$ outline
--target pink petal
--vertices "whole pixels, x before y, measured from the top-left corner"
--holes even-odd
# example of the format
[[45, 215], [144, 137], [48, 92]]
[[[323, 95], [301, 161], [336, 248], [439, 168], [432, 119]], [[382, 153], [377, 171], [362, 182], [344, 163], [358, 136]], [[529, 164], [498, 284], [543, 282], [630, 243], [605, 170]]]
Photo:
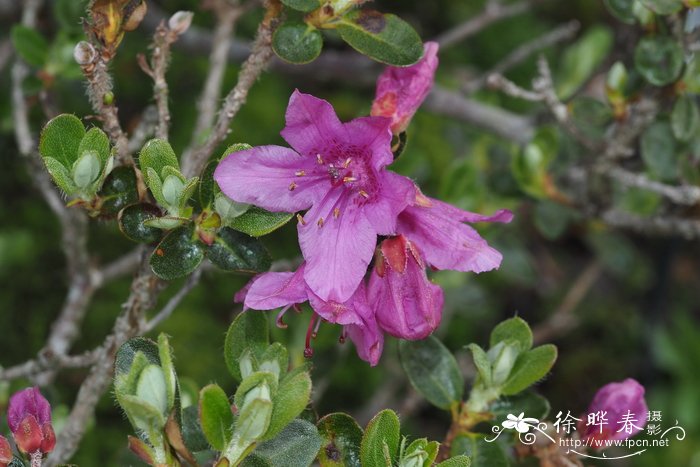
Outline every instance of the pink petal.
[[379, 181], [379, 192], [374, 203], [368, 204], [364, 207], [363, 211], [367, 219], [375, 230], [380, 235], [390, 235], [396, 233], [396, 223], [398, 215], [404, 210], [412, 200], [414, 195], [414, 186], [412, 181], [405, 177], [389, 171], [381, 171], [377, 177]]
[[361, 117], [344, 124], [344, 126], [349, 137], [347, 143], [356, 146], [365, 148], [372, 154], [371, 159], [373, 167], [377, 170], [386, 166], [393, 162], [393, 154], [391, 151], [391, 146], [392, 134], [390, 130], [391, 119], [382, 117]]
[[51, 406], [41, 393], [37, 387], [31, 387], [14, 393], [10, 398], [7, 412], [8, 422], [10, 429], [13, 433], [17, 430], [20, 424], [28, 415], [32, 415], [40, 425], [51, 421]]
[[377, 364], [383, 351], [384, 337], [382, 332], [379, 328], [372, 310], [368, 303], [366, 289], [363, 281], [353, 296], [353, 302], [355, 310], [361, 318], [361, 323], [346, 326], [345, 330], [355, 346], [359, 357], [368, 362], [373, 366]]
[[455, 218], [452, 210], [443, 209], [446, 204], [431, 200], [434, 204], [430, 207], [412, 206], [403, 211], [399, 217], [397, 231], [405, 236], [419, 248], [427, 262], [435, 268], [462, 271], [482, 272], [494, 269], [499, 267], [503, 256], [488, 244], [474, 229], [460, 222], [462, 218]]
[[310, 289], [324, 301], [345, 302], [352, 296], [365, 274], [376, 244], [376, 232], [358, 207], [350, 201], [349, 194], [341, 187], [330, 191], [323, 200], [317, 203], [304, 216], [304, 222], [298, 224], [299, 243], [307, 264], [304, 277]]
[[309, 208], [314, 200], [322, 194], [323, 186], [328, 184], [326, 173], [316, 173], [317, 167], [311, 159], [305, 158], [290, 149], [277, 146], [259, 146], [251, 149], [233, 153], [220, 162], [214, 173], [214, 177], [224, 194], [235, 201], [257, 205], [271, 211], [293, 212]]
[[347, 301], [343, 303], [332, 301], [325, 301], [309, 290], [308, 299], [309, 297], [309, 303], [315, 312], [325, 320], [331, 323], [343, 325], [358, 324], [362, 323], [362, 319], [356, 310], [357, 304], [353, 299], [356, 294]]
[[325, 100], [295, 90], [290, 98], [286, 113], [286, 125], [280, 134], [296, 151], [315, 163], [317, 153], [323, 155], [331, 148], [347, 141], [347, 134], [342, 124], [338, 118], [332, 106]]
[[245, 298], [245, 306], [257, 310], [269, 310], [307, 301], [307, 287], [303, 280], [304, 270], [303, 264], [296, 272], [270, 272], [259, 275], [254, 281], [250, 287]]

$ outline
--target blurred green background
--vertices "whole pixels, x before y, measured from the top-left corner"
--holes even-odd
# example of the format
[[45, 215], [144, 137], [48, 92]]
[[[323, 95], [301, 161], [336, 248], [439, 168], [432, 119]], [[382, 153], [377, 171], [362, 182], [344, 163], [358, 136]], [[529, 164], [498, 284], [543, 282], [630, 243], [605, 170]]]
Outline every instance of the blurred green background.
[[[571, 308], [572, 325], [545, 338], [560, 348], [560, 357], [551, 374], [536, 388], [551, 401], [553, 411], [584, 412], [597, 387], [632, 376], [646, 386], [649, 409], [662, 411], [666, 427], [677, 421], [688, 432], [685, 441], [672, 441], [669, 448], [652, 448], [639, 457], [614, 464], [635, 466], [684, 465], [700, 466], [700, 345], [700, 257], [696, 243], [668, 238], [651, 238], [610, 229], [567, 208], [530, 198], [520, 190], [510, 171], [510, 161], [519, 146], [455, 120], [420, 110], [409, 130], [409, 145], [393, 168], [419, 181], [425, 193], [467, 209], [487, 213], [503, 207], [515, 211], [515, 221], [508, 225], [485, 225], [476, 227], [505, 256], [500, 270], [479, 275], [439, 271], [432, 276], [447, 291], [444, 318], [437, 335], [462, 357], [461, 362], [469, 372], [466, 343], [485, 343], [489, 330], [502, 319], [518, 313], [536, 329], [561, 307]], [[10, 65], [0, 72], [0, 311], [0, 364], [7, 367], [36, 356], [61, 306], [66, 286], [58, 223], [33, 187], [15, 145], [10, 104]], [[407, 433], [441, 440], [450, 422], [446, 416], [415, 396], [399, 366], [395, 339], [388, 338], [380, 365], [374, 369], [358, 359], [350, 343], [338, 345], [339, 327], [324, 324], [314, 344], [314, 409], [320, 414], [343, 410], [353, 414], [362, 425], [382, 407], [399, 409]], [[448, 88], [489, 68], [512, 49], [570, 19], [580, 20], [583, 31], [600, 26], [617, 33], [616, 52], [625, 53], [624, 42], [632, 29], [614, 20], [598, 0], [549, 1], [522, 15], [496, 23], [475, 36], [442, 52], [437, 81]], [[249, 278], [210, 271], [160, 330], [171, 335], [179, 374], [202, 386], [214, 380], [231, 393], [234, 387], [222, 361], [223, 336], [238, 307], [232, 296]], [[369, 112], [373, 88], [267, 72], [251, 91], [248, 103], [236, 118], [228, 143], [283, 144], [279, 135], [289, 94], [296, 88], [329, 100], [344, 121]], [[187, 145], [196, 116], [195, 103], [207, 69], [207, 58], [176, 50], [168, 74], [171, 95], [172, 143], [177, 152]], [[112, 68], [121, 120], [128, 130], [134, 127], [143, 108], [152, 103], [150, 79], [138, 68], [134, 55], [147, 52], [149, 37], [142, 28], [126, 35]], [[103, 397], [97, 417], [73, 462], [83, 466], [139, 464], [126, 450], [126, 435], [132, 430], [110, 396]], [[377, 9], [398, 14], [413, 24], [427, 40], [483, 10], [484, 0], [406, 0], [401, 2], [377, 1]], [[73, 351], [92, 349], [107, 335], [129, 290], [128, 277], [98, 291]], [[96, 262], [105, 263], [134, 248], [112, 221], [91, 223], [90, 250]], [[91, 114], [80, 79], [69, 69], [52, 84], [51, 95], [55, 108], [82, 116]], [[64, 370], [47, 391], [59, 417], [71, 405], [85, 371]], [[274, 329], [274, 337], [288, 346], [293, 359], [301, 361], [307, 320], [289, 313], [287, 330]], [[294, 259], [300, 256], [292, 223], [264, 239], [275, 259]], [[67, 52], [80, 35], [80, 27], [65, 32], [48, 2], [40, 17], [41, 31], [48, 39], [66, 33]], [[212, 28], [212, 13], [200, 9], [197, 1], [165, 0], [149, 2], [168, 12], [191, 8], [197, 27]], [[479, 91], [475, 98], [523, 114], [534, 107], [492, 91]], [[257, 8], [243, 16], [236, 33], [240, 39], [251, 39], [262, 13]], [[526, 86], [536, 73], [534, 56], [507, 74], [511, 79]], [[8, 39], [10, 25], [18, 21], [18, 9], [7, 8], [0, 18], [0, 42]], [[545, 51], [555, 71], [566, 47], [560, 45]], [[238, 67], [233, 63], [226, 73], [225, 90], [235, 83]], [[32, 117], [35, 133], [46, 120], [35, 105]], [[159, 298], [162, 305], [177, 288], [175, 283]], [[17, 381], [3, 391], [20, 389], [27, 381]], [[343, 49], [342, 43], [330, 40], [325, 47]], [[579, 298], [568, 296], [573, 288], [582, 293]], [[592, 283], [581, 284], [585, 273]]]

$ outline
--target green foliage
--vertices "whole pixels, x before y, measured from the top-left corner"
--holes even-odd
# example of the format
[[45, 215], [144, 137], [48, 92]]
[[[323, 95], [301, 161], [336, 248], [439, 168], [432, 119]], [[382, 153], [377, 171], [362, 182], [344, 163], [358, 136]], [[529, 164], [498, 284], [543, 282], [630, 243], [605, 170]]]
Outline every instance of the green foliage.
[[625, 23], [634, 24], [636, 19], [635, 14], [635, 4], [637, 0], [604, 0], [605, 5], [614, 16], [619, 20]]
[[337, 26], [337, 30], [345, 41], [359, 52], [364, 54], [375, 60], [389, 65], [402, 66], [410, 65], [418, 61], [423, 56], [423, 47], [421, 39], [410, 25], [393, 14], [384, 14], [371, 10], [360, 10], [351, 12], [342, 17]]
[[458, 435], [453, 441], [451, 449], [452, 456], [465, 455], [471, 459], [471, 467], [507, 467], [510, 465], [505, 453], [499, 443], [493, 442], [487, 442], [484, 435], [478, 434]]
[[243, 467], [259, 465], [280, 466], [289, 465], [308, 466], [312, 464], [322, 444], [322, 440], [317, 428], [310, 422], [298, 419], [292, 421], [272, 439], [258, 444], [250, 456], [246, 458], [242, 464]]
[[150, 258], [150, 265], [156, 275], [162, 279], [167, 280], [171, 280], [188, 275], [198, 267], [204, 258], [205, 251], [203, 246], [197, 239], [193, 238], [193, 232], [191, 228], [185, 227], [180, 227], [167, 234], [155, 249]]
[[531, 141], [519, 152], [515, 154], [511, 160], [511, 170], [516, 180], [523, 191], [532, 196], [539, 198], [546, 196], [549, 181], [548, 174], [548, 168], [550, 164], [556, 157], [559, 150], [559, 134], [553, 127], [540, 127]]
[[271, 259], [267, 252], [259, 241], [247, 235], [238, 232], [229, 228], [224, 228], [219, 231], [213, 244], [207, 248], [207, 256], [216, 266], [223, 270], [229, 271], [256, 272], [261, 272], [265, 271], [270, 267]]
[[588, 30], [584, 36], [566, 50], [560, 63], [556, 91], [560, 98], [565, 100], [569, 98], [587, 81], [609, 54], [613, 43], [613, 34], [609, 29], [598, 26]]
[[[100, 211], [104, 214], [111, 215], [115, 215], [125, 207], [138, 201], [137, 181], [135, 171], [130, 167], [116, 167], [105, 180], [100, 195], [101, 200]], [[161, 215], [159, 210], [154, 216]]]
[[219, 451], [223, 450], [231, 438], [231, 429], [234, 423], [234, 419], [231, 406], [225, 393], [222, 388], [215, 384], [211, 384], [202, 388], [199, 398], [199, 417], [203, 433], [210, 445]]
[[638, 0], [645, 6], [650, 9], [656, 13], [660, 14], [665, 15], [673, 14], [679, 12], [684, 6], [682, 0]]
[[671, 125], [667, 122], [661, 121], [657, 121], [647, 128], [642, 136], [640, 144], [641, 155], [644, 162], [650, 172], [656, 177], [663, 180], [672, 180], [678, 177], [678, 161], [675, 141]]
[[514, 364], [509, 377], [502, 388], [503, 395], [514, 395], [524, 390], [541, 379], [549, 372], [557, 358], [557, 350], [555, 346], [551, 344], [546, 344], [520, 354]]
[[310, 12], [320, 7], [321, 5], [319, 0], [281, 0], [282, 4], [290, 8], [303, 12]]
[[445, 346], [435, 337], [431, 336], [421, 341], [409, 341], [401, 340], [399, 346], [401, 363], [413, 387], [435, 406], [448, 410], [460, 402], [463, 394], [464, 381], [455, 359]]
[[247, 312], [245, 313], [240, 313], [232, 323], [227, 332], [224, 347], [224, 357], [229, 372], [237, 381], [241, 381], [241, 373], [239, 363], [241, 357], [246, 350], [250, 351], [252, 355], [261, 355], [267, 347], [269, 343], [269, 332], [266, 315], [261, 312]]
[[67, 168], [71, 168], [78, 157], [78, 149], [85, 134], [85, 129], [82, 123], [76, 116], [68, 114], [63, 114], [54, 118], [47, 123], [41, 133], [39, 148], [41, 155], [45, 158], [49, 157], [56, 160]]
[[524, 413], [526, 416], [542, 420], [547, 416], [550, 410], [550, 405], [548, 400], [532, 391], [528, 390], [506, 398], [501, 398], [491, 404], [489, 410], [494, 418], [493, 423], [499, 425], [506, 420], [508, 414], [515, 414]]
[[363, 431], [354, 419], [349, 415], [342, 413], [333, 413], [323, 417], [318, 421], [317, 426], [322, 439], [322, 445], [318, 455], [319, 464], [323, 467], [361, 467], [360, 458], [361, 458], [360, 447], [363, 435]]
[[159, 217], [161, 213], [157, 206], [146, 203], [136, 203], [128, 206], [120, 210], [118, 219], [120, 231], [130, 240], [140, 243], [152, 243], [160, 239], [162, 235], [162, 231], [156, 228], [147, 226], [145, 222]]
[[399, 445], [400, 439], [400, 423], [398, 417], [393, 411], [387, 409], [378, 413], [368, 424], [361, 442], [361, 462], [363, 467], [392, 467], [398, 458]]
[[700, 112], [694, 98], [687, 96], [680, 96], [675, 104], [671, 116], [671, 126], [675, 137], [680, 141], [686, 142], [695, 137], [700, 129]]
[[48, 56], [48, 44], [45, 38], [36, 30], [22, 25], [16, 25], [12, 27], [10, 34], [13, 46], [23, 60], [34, 67], [41, 67], [46, 63]]
[[296, 64], [302, 64], [310, 62], [314, 60], [320, 55], [323, 45], [323, 39], [320, 32], [312, 26], [302, 23], [287, 22], [278, 28], [275, 32], [273, 36], [272, 46], [274, 51], [279, 57], [288, 62]]
[[636, 70], [650, 83], [656, 86], [663, 86], [672, 83], [678, 79], [683, 69], [683, 51], [679, 44], [670, 37], [659, 36], [642, 39], [636, 47], [634, 57]]
[[254, 237], [258, 237], [266, 235], [278, 229], [283, 226], [292, 219], [293, 213], [274, 212], [270, 212], [257, 207], [253, 206], [240, 215], [233, 218], [228, 222], [228, 226], [235, 230], [239, 231]]

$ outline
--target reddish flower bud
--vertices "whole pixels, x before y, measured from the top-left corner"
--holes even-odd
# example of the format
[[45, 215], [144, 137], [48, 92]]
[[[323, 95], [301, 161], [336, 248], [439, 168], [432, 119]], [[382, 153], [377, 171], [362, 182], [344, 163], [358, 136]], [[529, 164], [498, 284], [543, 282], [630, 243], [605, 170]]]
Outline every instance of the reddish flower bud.
[[444, 299], [441, 288], [430, 282], [426, 275], [425, 264], [417, 248], [403, 236], [399, 235], [382, 242], [370, 280], [368, 291], [369, 302], [376, 311], [377, 320], [381, 328], [394, 337], [413, 340], [423, 339], [433, 332], [440, 324]]
[[410, 67], [387, 67], [377, 81], [376, 96], [372, 106], [371, 115], [391, 118], [391, 129], [393, 133], [398, 134], [405, 130], [414, 114], [433, 86], [434, 74], [438, 64], [437, 54], [439, 46], [434, 42], [427, 42], [424, 47], [425, 51], [422, 59]]
[[603, 448], [607, 446], [601, 440], [624, 440], [633, 436], [642, 430], [646, 423], [648, 410], [644, 397], [645, 389], [636, 380], [629, 378], [623, 381], [608, 384], [599, 389], [591, 403], [585, 415], [579, 424], [579, 431], [583, 439], [592, 440], [591, 447]]
[[0, 434], [0, 467], [6, 467], [13, 459], [13, 455], [11, 447], [7, 439]]
[[45, 453], [51, 452], [55, 445], [55, 435], [51, 423], [51, 408], [47, 400], [43, 397], [38, 388], [26, 388], [16, 393], [10, 398], [8, 410], [8, 424], [18, 447], [22, 452], [32, 454], [38, 451]]

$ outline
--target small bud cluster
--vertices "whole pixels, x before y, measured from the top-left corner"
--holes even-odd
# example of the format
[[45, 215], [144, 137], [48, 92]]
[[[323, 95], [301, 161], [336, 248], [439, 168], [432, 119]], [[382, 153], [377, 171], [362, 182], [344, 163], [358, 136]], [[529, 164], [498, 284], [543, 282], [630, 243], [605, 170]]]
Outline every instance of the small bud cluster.
[[[37, 387], [25, 389], [15, 393], [10, 399], [7, 416], [7, 422], [16, 446], [21, 453], [30, 457], [34, 462], [53, 450], [56, 443], [56, 439], [52, 425], [50, 405], [40, 392]], [[4, 437], [0, 435], [0, 467], [5, 467], [13, 461], [14, 457], [9, 441]]]

